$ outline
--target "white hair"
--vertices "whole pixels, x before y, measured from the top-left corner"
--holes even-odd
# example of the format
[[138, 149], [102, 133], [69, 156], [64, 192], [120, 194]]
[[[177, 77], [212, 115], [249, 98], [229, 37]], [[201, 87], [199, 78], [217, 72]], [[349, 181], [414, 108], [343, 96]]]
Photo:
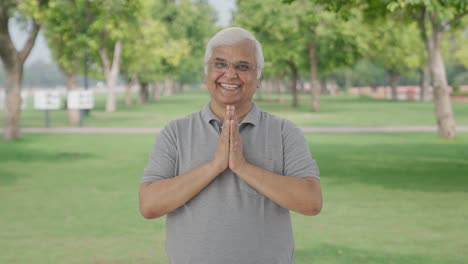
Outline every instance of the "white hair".
[[238, 27], [230, 27], [224, 29], [220, 31], [211, 38], [207, 44], [205, 52], [204, 61], [205, 66], [204, 67], [205, 74], [207, 74], [207, 66], [208, 62], [211, 57], [213, 52], [213, 48], [226, 45], [234, 45], [246, 40], [250, 40], [254, 42], [256, 47], [256, 53], [257, 79], [260, 79], [264, 64], [264, 58], [262, 49], [261, 45], [253, 35], [253, 34], [246, 30]]

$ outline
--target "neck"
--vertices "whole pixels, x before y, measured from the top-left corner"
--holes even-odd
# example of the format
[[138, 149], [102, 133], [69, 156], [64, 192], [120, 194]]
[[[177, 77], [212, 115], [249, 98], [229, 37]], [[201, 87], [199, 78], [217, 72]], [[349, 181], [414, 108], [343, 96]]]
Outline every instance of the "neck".
[[[250, 110], [253, 105], [253, 101], [249, 101], [241, 105], [235, 105], [235, 109], [236, 117], [239, 123], [243, 120]], [[212, 100], [210, 104], [212, 112], [223, 122], [224, 122], [226, 113], [226, 106], [228, 105], [221, 104], [221, 105], [213, 103], [213, 101]]]

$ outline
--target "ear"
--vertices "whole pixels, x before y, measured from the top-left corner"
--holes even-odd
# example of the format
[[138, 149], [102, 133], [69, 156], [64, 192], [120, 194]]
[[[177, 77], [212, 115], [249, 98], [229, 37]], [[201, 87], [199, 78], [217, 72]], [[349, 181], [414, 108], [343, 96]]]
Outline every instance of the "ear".
[[263, 80], [263, 72], [258, 80], [257, 89], [259, 89]]

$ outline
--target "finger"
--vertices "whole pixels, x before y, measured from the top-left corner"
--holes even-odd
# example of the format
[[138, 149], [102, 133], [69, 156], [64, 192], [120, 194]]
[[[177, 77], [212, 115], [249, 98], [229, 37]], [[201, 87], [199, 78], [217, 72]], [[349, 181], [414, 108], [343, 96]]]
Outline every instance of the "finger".
[[225, 120], [223, 124], [223, 128], [222, 133], [225, 137], [229, 138], [230, 134], [230, 125], [228, 121], [229, 120]]
[[234, 120], [236, 125], [238, 125], [237, 116], [235, 106], [232, 106], [232, 110], [233, 116], [232, 120]]
[[230, 106], [228, 105], [227, 104], [226, 109], [225, 120], [230, 120]]
[[235, 129], [233, 128], [234, 124], [234, 121], [232, 120], [229, 121], [230, 127], [230, 152], [233, 152], [235, 139], [234, 131]]
[[230, 106], [229, 110], [230, 112], [230, 116], [229, 120], [233, 120], [234, 118], [234, 106]]
[[232, 120], [231, 131], [232, 129], [233, 138], [235, 142], [238, 142], [239, 140], [239, 128], [236, 121], [234, 120]]

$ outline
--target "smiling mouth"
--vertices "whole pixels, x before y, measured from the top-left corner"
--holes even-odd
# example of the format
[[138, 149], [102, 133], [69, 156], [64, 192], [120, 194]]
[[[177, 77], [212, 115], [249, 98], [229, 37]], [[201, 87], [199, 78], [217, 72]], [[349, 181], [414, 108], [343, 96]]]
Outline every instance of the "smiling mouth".
[[235, 90], [241, 87], [240, 86], [240, 85], [231, 84], [219, 83], [219, 84], [223, 89], [228, 90]]

